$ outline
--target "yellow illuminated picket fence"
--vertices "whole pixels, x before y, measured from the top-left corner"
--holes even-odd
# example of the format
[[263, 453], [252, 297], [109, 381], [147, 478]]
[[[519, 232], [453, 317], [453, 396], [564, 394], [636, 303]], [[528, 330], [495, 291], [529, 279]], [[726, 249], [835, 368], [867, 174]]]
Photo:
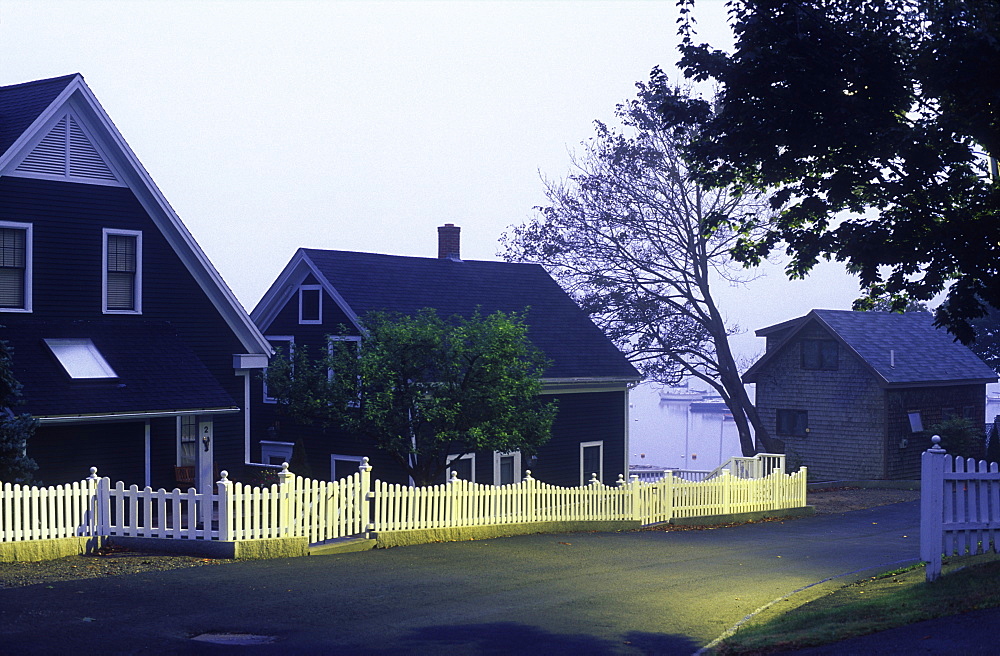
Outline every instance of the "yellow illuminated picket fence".
[[355, 475], [333, 482], [297, 477], [284, 464], [275, 484], [260, 488], [230, 481], [225, 471], [211, 493], [131, 487], [97, 476], [95, 467], [86, 481], [48, 488], [3, 484], [0, 488], [0, 542], [76, 536], [119, 536], [173, 539], [232, 541], [302, 536], [314, 544], [343, 537], [395, 531], [551, 522], [628, 521], [648, 525], [684, 518], [763, 512], [806, 506], [806, 468], [786, 475], [783, 456], [766, 455], [771, 459], [766, 475], [749, 477], [756, 471], [741, 465], [735, 474], [726, 468], [703, 480], [693, 481], [669, 471], [651, 483], [621, 476], [615, 485], [603, 485], [594, 476], [588, 485], [570, 488], [555, 486], [533, 479], [529, 470], [521, 482], [500, 486], [484, 485], [458, 479], [454, 473], [448, 483], [417, 488], [374, 480], [366, 457]]

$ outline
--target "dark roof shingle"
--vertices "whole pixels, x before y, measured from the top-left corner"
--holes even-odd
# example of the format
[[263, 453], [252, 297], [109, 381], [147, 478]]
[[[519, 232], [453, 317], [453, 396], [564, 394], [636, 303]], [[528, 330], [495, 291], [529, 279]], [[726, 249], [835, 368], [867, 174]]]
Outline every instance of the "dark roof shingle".
[[772, 355], [783, 347], [803, 328], [813, 320], [824, 326], [859, 357], [886, 386], [900, 386], [926, 384], [995, 382], [997, 374], [973, 352], [958, 342], [944, 330], [934, 326], [932, 314], [924, 312], [899, 313], [879, 312], [862, 312], [839, 310], [814, 310], [796, 320], [761, 329], [758, 334], [774, 333], [777, 329], [789, 332], [784, 343], [772, 349], [753, 366], [745, 379], [751, 382], [759, 368]]
[[4, 154], [11, 146], [55, 99], [78, 74], [73, 74], [58, 77], [5, 86], [0, 86], [0, 155]]
[[553, 363], [545, 375], [549, 378], [597, 378], [640, 379], [639, 374], [626, 358], [559, 286], [540, 265], [489, 261], [461, 261], [315, 249], [302, 250], [358, 316], [375, 309], [411, 313], [426, 307], [434, 308], [440, 316], [471, 315], [477, 308], [486, 315], [496, 312], [521, 312], [528, 308], [529, 338]]
[[[14, 375], [22, 385], [23, 402], [14, 408], [15, 412], [29, 412], [38, 417], [143, 412], [168, 412], [199, 409], [231, 408], [237, 406], [233, 399], [220, 385], [197, 356], [183, 341], [169, 324], [162, 322], [62, 321], [22, 321], [0, 330], [0, 338], [8, 341], [12, 348]], [[110, 379], [71, 379], [45, 342], [45, 338], [89, 338], [118, 376]]]

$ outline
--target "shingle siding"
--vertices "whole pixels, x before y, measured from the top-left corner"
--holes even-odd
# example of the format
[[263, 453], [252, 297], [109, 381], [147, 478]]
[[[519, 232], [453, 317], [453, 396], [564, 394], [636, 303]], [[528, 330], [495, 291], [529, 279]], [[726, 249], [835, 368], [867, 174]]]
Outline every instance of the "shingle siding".
[[[838, 478], [881, 478], [884, 467], [885, 422], [883, 416], [884, 401], [882, 391], [863, 363], [845, 349], [840, 347], [838, 354], [838, 369], [834, 371], [806, 370], [802, 368], [799, 344], [795, 342], [775, 355], [766, 371], [759, 373], [756, 393], [757, 405], [766, 426], [773, 432], [776, 428], [776, 413], [777, 409], [802, 410], [808, 412], [809, 435], [805, 437], [773, 435], [784, 443], [790, 462], [808, 466], [812, 480], [826, 480]], [[802, 332], [796, 339], [830, 339], [830, 334], [816, 326]]]

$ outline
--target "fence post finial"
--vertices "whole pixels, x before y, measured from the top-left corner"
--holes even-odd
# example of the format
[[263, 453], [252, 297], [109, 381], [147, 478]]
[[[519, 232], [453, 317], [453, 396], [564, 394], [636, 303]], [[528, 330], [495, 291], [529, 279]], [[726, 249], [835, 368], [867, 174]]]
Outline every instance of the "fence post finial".
[[460, 479], [457, 473], [458, 472], [453, 469], [447, 482], [450, 484], [456, 483]]
[[89, 468], [90, 474], [87, 480], [96, 480], [100, 477], [97, 476], [97, 471], [98, 471], [97, 467], [93, 466]]
[[600, 482], [598, 479], [596, 471], [595, 473], [592, 473], [589, 483], [591, 485], [595, 485], [599, 483]]
[[533, 480], [530, 469], [526, 469], [525, 472], [524, 481], [528, 481]]
[[368, 463], [370, 462], [369, 457], [366, 456], [362, 458], [362, 462], [359, 466], [359, 470], [364, 471], [370, 471], [373, 467]]
[[932, 446], [929, 450], [936, 453], [942, 453], [947, 451], [942, 447], [940, 447], [941, 438], [938, 434], [931, 437]]
[[627, 484], [623, 473], [620, 473], [617, 480], [616, 485], [620, 487], [621, 487]]

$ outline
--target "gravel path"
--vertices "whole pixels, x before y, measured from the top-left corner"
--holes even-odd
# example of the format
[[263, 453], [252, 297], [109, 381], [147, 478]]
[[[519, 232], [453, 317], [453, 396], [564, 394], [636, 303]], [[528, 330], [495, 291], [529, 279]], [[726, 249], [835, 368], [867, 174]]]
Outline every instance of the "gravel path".
[[[69, 557], [39, 562], [0, 563], [0, 589], [63, 581], [170, 570], [179, 568], [223, 565], [234, 561], [228, 560], [186, 556], [174, 556], [155, 553], [129, 551], [125, 549], [110, 547], [94, 555]], [[808, 493], [808, 502], [816, 508], [817, 514], [833, 514], [919, 499], [919, 491], [879, 489], [838, 488]]]

